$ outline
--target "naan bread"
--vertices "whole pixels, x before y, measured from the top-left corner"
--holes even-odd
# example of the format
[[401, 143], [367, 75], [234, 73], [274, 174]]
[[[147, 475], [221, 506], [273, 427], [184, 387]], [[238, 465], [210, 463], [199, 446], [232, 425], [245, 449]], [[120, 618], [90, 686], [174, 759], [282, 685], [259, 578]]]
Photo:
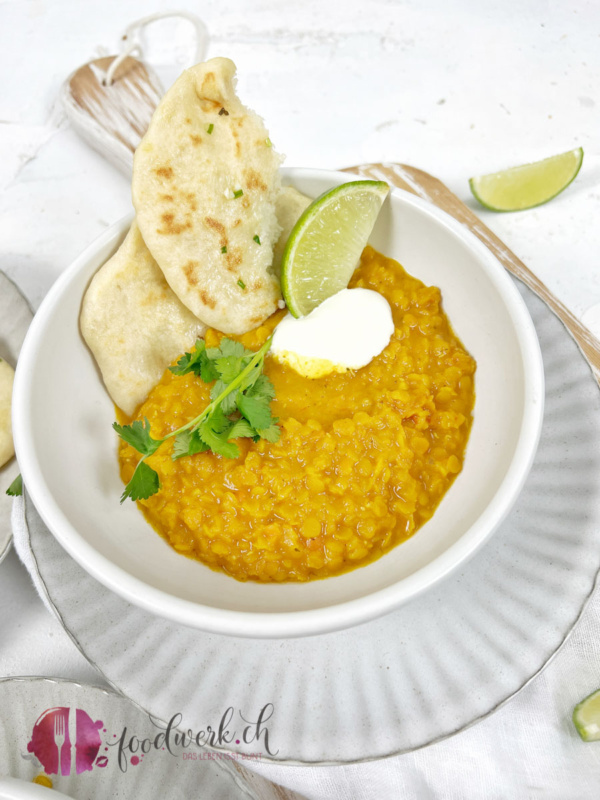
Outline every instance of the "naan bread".
[[0, 468], [8, 462], [14, 454], [14, 447], [12, 434], [11, 415], [11, 404], [14, 374], [13, 368], [4, 360], [0, 358]]
[[303, 212], [312, 201], [311, 199], [301, 193], [293, 187], [288, 186], [282, 188], [276, 202], [276, 213], [278, 222], [282, 229], [280, 236], [275, 245], [273, 257], [273, 270], [279, 278], [283, 254], [287, 241], [294, 226]]
[[190, 349], [198, 336], [203, 336], [206, 326], [183, 305], [169, 287], [161, 271], [145, 245], [135, 220], [126, 238], [117, 252], [95, 275], [85, 295], [80, 320], [81, 331], [99, 366], [107, 389], [115, 404], [130, 416], [161, 378], [165, 370], [177, 356]]
[[242, 105], [234, 92], [235, 66], [229, 59], [216, 58], [186, 70], [163, 98], [135, 154], [132, 189], [138, 223], [144, 240], [176, 295], [197, 316], [210, 325], [226, 333], [240, 334], [257, 326], [276, 310], [281, 297], [279, 283], [273, 272], [273, 247], [280, 233], [275, 207], [280, 188], [278, 169], [282, 159], [270, 145], [267, 131], [261, 119]]

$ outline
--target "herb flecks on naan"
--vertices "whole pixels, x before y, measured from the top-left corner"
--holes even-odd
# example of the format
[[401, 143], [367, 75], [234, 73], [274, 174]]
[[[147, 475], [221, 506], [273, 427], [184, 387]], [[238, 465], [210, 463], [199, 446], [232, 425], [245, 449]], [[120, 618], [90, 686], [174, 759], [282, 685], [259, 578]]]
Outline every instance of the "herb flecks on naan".
[[280, 188], [278, 169], [282, 159], [274, 150], [262, 119], [243, 106], [235, 93], [235, 65], [229, 59], [216, 58], [187, 70], [164, 96], [135, 155], [132, 192], [142, 237], [176, 295], [197, 316], [222, 332], [240, 334], [257, 326], [276, 310], [281, 299], [279, 283], [273, 269], [273, 249], [281, 231], [276, 214], [276, 203]]
[[193, 346], [197, 338], [202, 335], [207, 327], [183, 305], [168, 285], [163, 274], [145, 245], [135, 220], [127, 236], [117, 252], [95, 275], [84, 297], [80, 321], [81, 331], [99, 366], [107, 389], [114, 403], [130, 416], [147, 397], [149, 392], [160, 380], [165, 370], [179, 354]]

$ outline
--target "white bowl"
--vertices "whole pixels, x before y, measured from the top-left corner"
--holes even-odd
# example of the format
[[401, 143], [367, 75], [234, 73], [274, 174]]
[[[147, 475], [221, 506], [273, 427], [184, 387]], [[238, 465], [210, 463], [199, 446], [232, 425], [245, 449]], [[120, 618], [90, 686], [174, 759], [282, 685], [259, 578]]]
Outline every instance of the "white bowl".
[[[389, 612], [447, 575], [470, 556], [486, 540], [507, 514], [523, 485], [535, 453], [543, 416], [544, 381], [541, 355], [533, 323], [514, 283], [497, 260], [471, 233], [445, 213], [410, 194], [396, 190], [385, 203], [370, 241], [376, 249], [400, 262], [411, 274], [442, 289], [444, 307], [457, 334], [477, 362], [475, 415], [463, 469], [430, 521], [411, 538], [372, 564], [339, 577], [302, 584], [272, 584], [242, 583], [178, 554], [153, 531], [134, 504], [118, 504], [123, 489], [117, 463], [117, 439], [111, 427], [115, 413], [92, 358], [81, 337], [78, 322], [82, 298], [92, 276], [121, 243], [132, 218], [118, 222], [88, 247], [54, 285], [35, 317], [23, 347], [15, 380], [13, 424], [16, 449], [26, 488], [46, 524], [69, 554], [90, 574], [129, 601], [159, 615], [211, 632], [246, 637], [291, 637], [315, 634], [351, 626]], [[284, 180], [312, 197], [349, 179], [348, 174], [302, 169], [284, 170]]]

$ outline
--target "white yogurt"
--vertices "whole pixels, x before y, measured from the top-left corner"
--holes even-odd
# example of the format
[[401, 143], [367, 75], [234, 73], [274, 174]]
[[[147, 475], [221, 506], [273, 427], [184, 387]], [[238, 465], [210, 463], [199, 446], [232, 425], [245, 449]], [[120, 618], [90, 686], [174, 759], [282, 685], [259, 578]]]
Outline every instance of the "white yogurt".
[[307, 316], [297, 319], [288, 314], [275, 329], [270, 353], [279, 361], [288, 364], [305, 377], [318, 378], [332, 372], [343, 372], [364, 367], [387, 346], [394, 331], [391, 309], [386, 299], [379, 293], [368, 289], [357, 288], [342, 290], [326, 300]]

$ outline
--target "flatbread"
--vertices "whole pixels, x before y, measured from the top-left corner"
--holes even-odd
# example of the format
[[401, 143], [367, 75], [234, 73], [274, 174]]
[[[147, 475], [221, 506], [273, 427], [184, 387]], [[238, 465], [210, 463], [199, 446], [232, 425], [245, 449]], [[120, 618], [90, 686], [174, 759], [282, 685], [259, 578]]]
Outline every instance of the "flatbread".
[[131, 416], [161, 378], [165, 370], [177, 356], [190, 349], [197, 337], [202, 336], [207, 327], [183, 305], [169, 287], [161, 271], [145, 245], [135, 220], [126, 238], [117, 252], [95, 275], [84, 297], [80, 321], [81, 331], [100, 368], [107, 390], [117, 406]]
[[235, 66], [229, 59], [216, 58], [186, 70], [164, 96], [135, 154], [132, 188], [133, 200], [142, 237], [176, 295], [196, 316], [225, 333], [241, 334], [257, 326], [277, 309], [281, 296], [279, 283], [273, 272], [273, 247], [281, 231], [276, 216], [276, 202], [280, 189], [279, 167], [282, 159], [271, 145], [262, 119], [243, 106], [234, 92]]
[[288, 239], [293, 228], [301, 215], [312, 201], [311, 199], [301, 193], [293, 187], [288, 186], [283, 188], [277, 198], [276, 205], [276, 213], [278, 222], [282, 229], [280, 236], [274, 247], [273, 262], [273, 269], [278, 278], [280, 274], [282, 258]]
[[0, 358], [0, 467], [4, 466], [14, 455], [14, 447], [12, 434], [11, 413], [11, 405], [14, 376], [14, 369], [4, 360]]
[[[197, 338], [203, 336], [207, 326], [185, 307], [170, 288], [143, 240], [135, 220], [127, 236], [118, 251], [95, 275], [84, 297], [80, 321], [81, 331], [100, 368], [108, 392], [117, 406], [131, 416], [161, 378], [166, 368], [181, 354], [191, 348]], [[280, 260], [291, 229], [310, 200], [290, 187], [285, 187], [277, 200], [277, 211], [282, 232], [274, 249]]]

